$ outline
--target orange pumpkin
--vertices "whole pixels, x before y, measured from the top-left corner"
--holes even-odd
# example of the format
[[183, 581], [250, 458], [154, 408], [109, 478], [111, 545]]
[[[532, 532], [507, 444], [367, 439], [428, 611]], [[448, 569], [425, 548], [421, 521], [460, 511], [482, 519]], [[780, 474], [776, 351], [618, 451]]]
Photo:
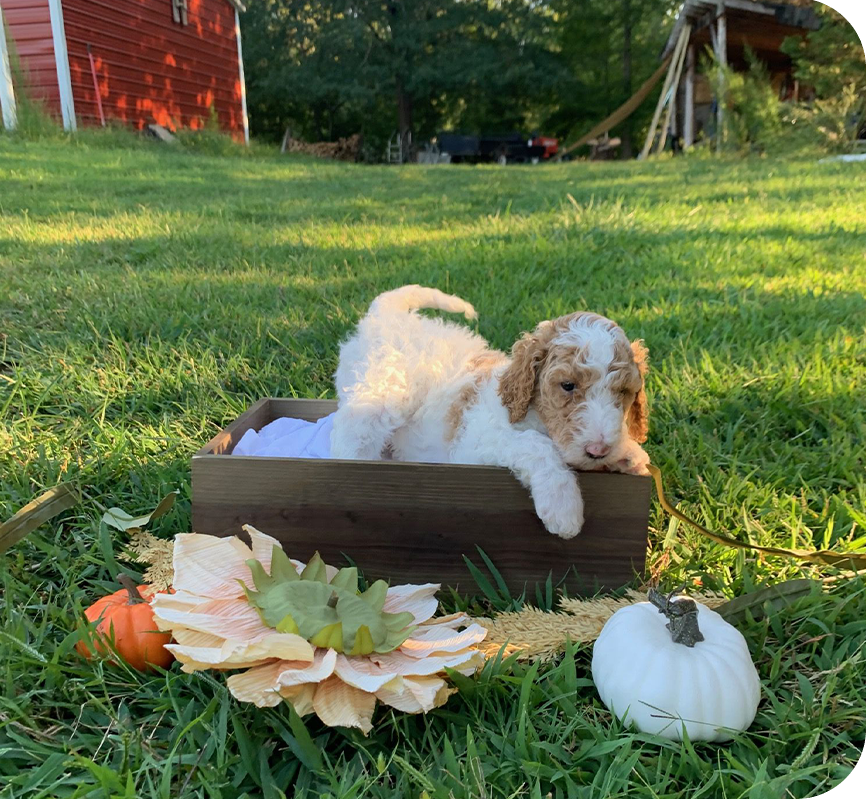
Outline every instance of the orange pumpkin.
[[[174, 660], [174, 656], [164, 648], [172, 639], [171, 634], [158, 631], [154, 622], [151, 608], [148, 602], [155, 592], [147, 585], [136, 586], [130, 577], [122, 575], [117, 578], [124, 588], [95, 602], [85, 612], [88, 621], [97, 623], [93, 639], [97, 652], [101, 654], [116, 653], [137, 670], [146, 671], [156, 667], [168, 668]], [[76, 643], [76, 650], [88, 659], [94, 656], [83, 640]], [[113, 642], [113, 649], [108, 646]]]

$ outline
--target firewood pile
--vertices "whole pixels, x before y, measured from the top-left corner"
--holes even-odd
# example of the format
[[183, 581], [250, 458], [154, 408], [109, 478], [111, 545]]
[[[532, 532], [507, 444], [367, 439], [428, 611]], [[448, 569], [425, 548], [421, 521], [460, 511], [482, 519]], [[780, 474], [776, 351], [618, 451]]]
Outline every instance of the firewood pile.
[[293, 138], [287, 134], [284, 138], [281, 152], [290, 153], [300, 153], [321, 158], [326, 158], [344, 161], [357, 161], [361, 145], [361, 137], [358, 133], [349, 137], [339, 139], [335, 142], [321, 142], [309, 143]]

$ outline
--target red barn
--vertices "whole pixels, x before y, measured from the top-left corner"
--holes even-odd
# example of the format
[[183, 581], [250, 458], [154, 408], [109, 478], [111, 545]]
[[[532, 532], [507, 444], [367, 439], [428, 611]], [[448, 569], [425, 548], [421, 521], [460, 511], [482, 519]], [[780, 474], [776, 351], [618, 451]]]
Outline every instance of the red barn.
[[170, 129], [203, 127], [215, 112], [220, 128], [241, 142], [249, 139], [239, 19], [241, 0], [0, 0], [5, 29], [0, 22], [0, 103], [7, 128], [15, 125], [15, 92], [24, 92], [25, 87], [13, 85], [11, 66], [17, 57], [28, 93], [43, 102], [49, 111], [61, 117], [65, 129], [74, 131], [77, 125], [101, 125], [104, 119], [122, 121], [140, 129], [154, 122]]

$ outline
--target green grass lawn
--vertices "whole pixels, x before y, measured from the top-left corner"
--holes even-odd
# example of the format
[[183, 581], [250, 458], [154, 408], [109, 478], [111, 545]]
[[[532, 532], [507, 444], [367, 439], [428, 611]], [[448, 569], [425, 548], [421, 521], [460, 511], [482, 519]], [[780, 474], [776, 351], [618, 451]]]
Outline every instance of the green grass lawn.
[[[860, 755], [865, 735], [865, 580], [845, 577], [791, 607], [742, 627], [760, 671], [764, 698], [751, 731], [725, 747], [678, 745], [623, 730], [601, 706], [590, 680], [590, 647], [582, 647], [555, 665], [489, 664], [482, 676], [426, 718], [380, 710], [370, 737], [307, 721], [307, 736], [291, 728], [287, 709], [257, 710], [231, 700], [220, 674], [142, 676], [123, 668], [81, 661], [72, 649], [81, 631], [81, 609], [114, 584], [123, 535], [100, 526], [100, 504], [145, 513], [169, 490], [180, 488], [180, 503], [154, 527], [163, 536], [190, 528], [189, 455], [262, 395], [330, 397], [338, 344], [377, 292], [406, 283], [431, 284], [469, 299], [480, 313], [479, 332], [502, 349], [539, 320], [582, 308], [609, 315], [650, 347], [651, 453], [664, 473], [670, 496], [704, 525], [759, 543], [807, 548], [864, 549], [865, 519], [865, 174], [863, 166], [802, 160], [678, 161], [497, 168], [385, 168], [259, 157], [208, 157], [153, 147], [102, 147], [97, 141], [24, 143], [0, 137], [0, 516], [4, 519], [42, 490], [68, 478], [83, 484], [87, 499], [7, 552], [0, 567], [4, 616], [0, 639], [0, 797], [259, 796], [807, 797], [844, 780]], [[697, 580], [735, 595], [786, 577], [836, 575], [774, 557], [760, 559], [716, 545], [669, 521], [654, 507], [649, 566], [668, 585]]]

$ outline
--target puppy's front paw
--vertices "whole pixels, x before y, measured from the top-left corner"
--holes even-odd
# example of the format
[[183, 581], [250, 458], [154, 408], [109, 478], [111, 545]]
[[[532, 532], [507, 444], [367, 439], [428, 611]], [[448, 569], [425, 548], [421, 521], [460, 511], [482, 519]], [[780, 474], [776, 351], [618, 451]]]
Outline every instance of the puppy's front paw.
[[584, 504], [575, 476], [569, 471], [565, 476], [548, 478], [541, 487], [533, 491], [536, 512], [549, 532], [565, 539], [570, 539], [579, 533], [584, 523]]
[[615, 471], [626, 474], [646, 476], [650, 474], [648, 467], [650, 463], [650, 458], [646, 451], [637, 443], [631, 442], [628, 448], [618, 458], [611, 467]]

